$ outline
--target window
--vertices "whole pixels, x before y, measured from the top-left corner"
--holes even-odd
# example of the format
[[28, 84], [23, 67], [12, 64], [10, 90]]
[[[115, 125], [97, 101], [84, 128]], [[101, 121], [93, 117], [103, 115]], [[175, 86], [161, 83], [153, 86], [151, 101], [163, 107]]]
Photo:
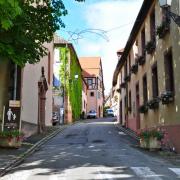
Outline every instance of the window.
[[151, 40], [155, 41], [155, 30], [156, 32], [155, 28], [156, 30], [155, 23], [155, 10], [154, 8], [150, 16], [150, 30]]
[[129, 54], [129, 72], [130, 74], [131, 66], [131, 54]]
[[157, 68], [157, 64], [155, 64], [152, 68], [152, 92], [153, 98], [159, 97], [158, 96], [159, 92], [158, 87], [158, 77]]
[[86, 103], [84, 99], [84, 109], [86, 109]]
[[141, 46], [142, 50], [141, 48], [142, 52], [141, 50], [142, 56], [145, 55], [145, 45], [146, 41], [145, 36], [145, 28], [143, 28], [141, 32]]
[[94, 96], [94, 92], [90, 92], [90, 96], [93, 97]]
[[165, 7], [167, 8], [162, 8], [162, 22], [166, 22], [168, 26], [169, 24], [170, 26], [170, 16], [168, 15], [168, 11], [170, 11], [170, 7]]
[[93, 81], [92, 79], [88, 78], [87, 81], [88, 85], [92, 85]]
[[143, 98], [145, 104], [148, 100], [147, 91], [147, 78], [146, 73], [143, 77]]
[[128, 76], [127, 75], [127, 62], [126, 60], [124, 67], [124, 77]]
[[101, 97], [101, 95], [99, 91], [98, 93], [98, 99], [102, 98]]
[[174, 80], [173, 65], [172, 52], [171, 50], [167, 53], [165, 53], [164, 57], [165, 73], [165, 85], [166, 91], [170, 91], [174, 92]]

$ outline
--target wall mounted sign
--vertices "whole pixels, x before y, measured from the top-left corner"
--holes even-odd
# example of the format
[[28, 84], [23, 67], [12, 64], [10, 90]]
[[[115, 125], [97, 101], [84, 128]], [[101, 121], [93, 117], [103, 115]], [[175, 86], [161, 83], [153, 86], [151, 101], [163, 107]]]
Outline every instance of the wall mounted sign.
[[20, 101], [9, 101], [9, 106], [5, 106], [4, 119], [4, 130], [19, 130], [20, 126]]

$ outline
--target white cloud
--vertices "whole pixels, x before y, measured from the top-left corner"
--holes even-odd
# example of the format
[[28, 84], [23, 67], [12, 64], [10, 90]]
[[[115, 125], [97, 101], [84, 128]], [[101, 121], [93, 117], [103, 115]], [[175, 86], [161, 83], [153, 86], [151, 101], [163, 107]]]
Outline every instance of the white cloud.
[[92, 38], [89, 35], [89, 39], [83, 39], [79, 41], [80, 54], [86, 56], [101, 56], [103, 65], [104, 77], [104, 81], [106, 90], [105, 93], [108, 93], [112, 85], [112, 79], [115, 68], [117, 63], [117, 59], [116, 52], [125, 46], [126, 42], [138, 12], [142, 4], [142, 0], [132, 0], [128, 1], [128, 0], [124, 1], [120, 0], [116, 1], [109, 0], [106, 0], [88, 5], [85, 12], [85, 18], [89, 28], [107, 30], [112, 30], [107, 33], [109, 40], [109, 42], [107, 42], [103, 39], [97, 36], [93, 35]]

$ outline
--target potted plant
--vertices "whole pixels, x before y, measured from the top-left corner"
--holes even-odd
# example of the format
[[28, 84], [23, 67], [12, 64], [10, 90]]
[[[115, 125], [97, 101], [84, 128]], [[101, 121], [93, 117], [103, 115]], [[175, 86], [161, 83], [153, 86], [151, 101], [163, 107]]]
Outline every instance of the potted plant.
[[160, 149], [161, 147], [161, 141], [164, 137], [164, 135], [162, 131], [155, 129], [144, 129], [146, 130], [142, 130], [139, 134], [140, 140], [140, 147], [143, 148], [149, 149], [151, 150]]
[[164, 37], [169, 30], [170, 29], [169, 24], [168, 22], [164, 21], [160, 24], [162, 25], [157, 26], [156, 31], [157, 36], [161, 39], [164, 38]]
[[157, 97], [155, 98], [154, 98], [151, 100], [149, 100], [147, 106], [148, 104], [149, 109], [157, 109], [159, 107], [159, 103], [160, 99]]
[[0, 132], [0, 147], [6, 147], [15, 148], [19, 148], [21, 145], [23, 139], [23, 135], [22, 132], [21, 132], [18, 130], [14, 130], [12, 131], [6, 131]]
[[147, 53], [150, 54], [152, 54], [154, 51], [156, 47], [155, 42], [156, 41], [152, 40], [147, 43], [145, 48]]
[[173, 102], [174, 100], [174, 93], [171, 91], [166, 91], [161, 94], [161, 98], [162, 104], [168, 104]]
[[136, 63], [132, 65], [131, 68], [131, 72], [135, 74], [137, 73], [138, 69], [138, 63]]
[[146, 103], [145, 103], [139, 107], [139, 112], [144, 114], [148, 112], [148, 107]]

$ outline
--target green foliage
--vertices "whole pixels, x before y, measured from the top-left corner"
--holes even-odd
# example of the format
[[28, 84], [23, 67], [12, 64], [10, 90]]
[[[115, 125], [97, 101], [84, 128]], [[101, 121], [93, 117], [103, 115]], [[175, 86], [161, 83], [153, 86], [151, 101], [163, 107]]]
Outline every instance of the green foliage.
[[151, 129], [153, 130], [144, 130], [139, 133], [140, 138], [142, 138], [146, 140], [148, 140], [152, 137], [157, 138], [157, 140], [159, 140], [163, 139], [164, 135], [163, 132], [160, 131], [155, 129]]
[[0, 24], [1, 28], [7, 30], [13, 26], [13, 21], [16, 17], [16, 16], [21, 14], [21, 9], [19, 5], [19, 1], [17, 0], [0, 0]]
[[[67, 11], [64, 5], [62, 0], [28, 0], [24, 1], [18, 0], [0, 0], [0, 21], [1, 25], [0, 32], [0, 53], [1, 57], [5, 57], [6, 59], [10, 59], [14, 61], [17, 65], [24, 66], [27, 62], [33, 64], [39, 62], [42, 57], [47, 54], [46, 49], [43, 45], [46, 42], [51, 42], [53, 38], [53, 34], [62, 27], [65, 27], [65, 25], [62, 21], [61, 17], [67, 15]], [[78, 1], [85, 1], [83, 0], [75, 0]]]
[[14, 130], [12, 131], [6, 131], [0, 132], [0, 137], [4, 137], [4, 138], [8, 137], [12, 138], [13, 137], [19, 137], [23, 135], [23, 133], [18, 130]]
[[[78, 60], [76, 56], [72, 50], [67, 48], [60, 48], [60, 52], [61, 56], [60, 55], [61, 61], [60, 74], [60, 78], [62, 86], [65, 87], [66, 92], [69, 97], [72, 109], [73, 119], [77, 120], [78, 119], [80, 118], [82, 106], [82, 85], [81, 72], [81, 68], [79, 67]], [[70, 54], [70, 66], [69, 68], [68, 61], [68, 57]], [[78, 79], [75, 79], [75, 75], [78, 75]]]

